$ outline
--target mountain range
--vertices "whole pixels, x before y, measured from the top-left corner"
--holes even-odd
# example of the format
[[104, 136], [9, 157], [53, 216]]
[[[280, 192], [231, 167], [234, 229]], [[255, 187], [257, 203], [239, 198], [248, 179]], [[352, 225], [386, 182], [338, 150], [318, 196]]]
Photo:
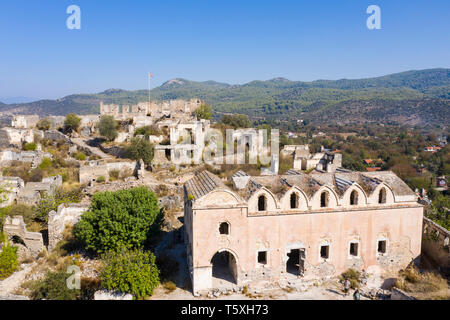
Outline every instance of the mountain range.
[[[240, 85], [234, 85], [212, 81], [198, 82], [179, 78], [168, 81], [150, 92], [153, 99], [158, 101], [174, 99], [200, 98], [213, 107], [216, 119], [227, 113], [246, 113], [252, 120], [285, 121], [300, 119], [320, 123], [330, 122], [343, 123], [389, 122], [413, 125], [449, 125], [450, 91], [450, 69], [440, 69], [415, 70], [373, 78], [362, 79], [320, 80], [309, 82], [293, 81], [283, 78], [277, 78], [266, 81], [254, 81]], [[110, 89], [96, 94], [74, 94], [55, 100], [41, 100], [29, 103], [13, 104], [0, 104], [0, 114], [38, 114], [42, 116], [51, 115], [64, 115], [68, 113], [90, 114], [99, 112], [99, 103], [133, 104], [139, 101], [148, 101], [148, 90], [129, 91], [118, 89]]]

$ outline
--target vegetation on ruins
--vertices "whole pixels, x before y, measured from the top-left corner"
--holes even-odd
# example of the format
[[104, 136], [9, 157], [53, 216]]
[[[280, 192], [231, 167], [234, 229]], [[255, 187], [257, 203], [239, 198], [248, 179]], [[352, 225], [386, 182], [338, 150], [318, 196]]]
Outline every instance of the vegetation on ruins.
[[37, 147], [36, 143], [32, 142], [28, 143], [27, 143], [23, 146], [23, 150], [28, 151], [34, 151], [38, 148]]
[[77, 289], [69, 289], [66, 282], [68, 277], [68, 273], [63, 269], [55, 271], [48, 271], [45, 277], [42, 279], [29, 284], [31, 292], [31, 299], [36, 300], [76, 300], [80, 298], [81, 294], [81, 290]]
[[239, 114], [235, 114], [231, 115], [224, 115], [221, 121], [223, 124], [228, 125], [236, 129], [239, 128], [250, 128], [252, 125], [247, 115]]
[[158, 136], [162, 134], [161, 130], [155, 125], [151, 125], [153, 126], [146, 126], [138, 128], [135, 131], [134, 136], [142, 135], [146, 138], [148, 139], [150, 135]]
[[211, 106], [206, 104], [202, 104], [194, 111], [194, 115], [196, 116], [198, 120], [204, 119], [206, 120], [210, 120], [213, 114], [213, 111]]
[[348, 269], [348, 270], [341, 274], [340, 277], [340, 279], [343, 283], [343, 281], [348, 280], [350, 281], [350, 285], [352, 289], [356, 289], [360, 287], [361, 278], [361, 274], [360, 272], [353, 269]]
[[72, 113], [71, 113], [67, 115], [64, 122], [64, 130], [67, 132], [77, 131], [81, 123], [81, 118], [79, 118], [76, 114]]
[[48, 214], [52, 211], [56, 211], [61, 204], [76, 203], [81, 201], [82, 196], [80, 188], [68, 188], [60, 187], [55, 190], [52, 194], [44, 194], [38, 204], [34, 209], [34, 218], [38, 221], [45, 223], [49, 222], [48, 221]]
[[113, 141], [118, 135], [117, 127], [118, 125], [117, 121], [115, 120], [113, 116], [107, 115], [102, 115], [99, 122], [98, 127], [100, 135], [101, 135], [109, 140], [109, 141]]
[[429, 272], [420, 272], [414, 265], [410, 265], [405, 269], [400, 271], [397, 279], [396, 280], [395, 287], [411, 294], [420, 299], [446, 300], [450, 299], [447, 280], [437, 273], [428, 271]]
[[45, 130], [50, 130], [52, 123], [48, 118], [40, 119], [36, 126], [39, 130], [42, 130], [47, 131]]
[[107, 289], [132, 294], [137, 299], [142, 299], [152, 295], [154, 290], [160, 284], [159, 275], [160, 273], [156, 264], [156, 257], [150, 252], [137, 249], [124, 249], [117, 252], [111, 251], [102, 255], [103, 267], [100, 274], [102, 285]]
[[140, 137], [135, 137], [131, 139], [130, 143], [126, 146], [125, 151], [126, 156], [131, 159], [137, 161], [142, 160], [146, 165], [150, 165], [153, 159], [154, 155], [154, 146], [148, 139]]
[[90, 210], [82, 215], [80, 222], [76, 226], [74, 232], [75, 236], [81, 241], [86, 249], [92, 250], [97, 253], [104, 253], [111, 250], [118, 251], [124, 248], [141, 248], [145, 243], [148, 238], [159, 230], [161, 214], [156, 195], [145, 187], [132, 188], [134, 189], [121, 190], [114, 192], [95, 193], [92, 198]]
[[13, 246], [9, 244], [9, 242], [4, 239], [0, 239], [1, 242], [3, 242], [2, 250], [0, 253], [0, 280], [6, 279], [11, 275], [18, 269], [19, 265], [17, 253], [18, 248]]
[[82, 152], [77, 152], [72, 156], [76, 159], [80, 161], [82, 161], [86, 160], [86, 154]]

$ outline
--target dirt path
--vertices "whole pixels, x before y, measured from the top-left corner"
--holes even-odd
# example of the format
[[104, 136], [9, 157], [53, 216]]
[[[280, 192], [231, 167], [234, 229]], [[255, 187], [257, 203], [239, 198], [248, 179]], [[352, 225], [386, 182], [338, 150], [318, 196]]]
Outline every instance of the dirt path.
[[35, 261], [34, 263], [25, 265], [24, 264], [22, 269], [14, 273], [14, 274], [0, 282], [0, 296], [6, 296], [11, 294], [17, 289], [18, 289], [27, 276], [37, 264]]
[[98, 148], [87, 145], [85, 141], [83, 139], [79, 138], [72, 138], [71, 141], [76, 145], [82, 149], [87, 149], [93, 154], [103, 159], [110, 159], [113, 157], [105, 153]]

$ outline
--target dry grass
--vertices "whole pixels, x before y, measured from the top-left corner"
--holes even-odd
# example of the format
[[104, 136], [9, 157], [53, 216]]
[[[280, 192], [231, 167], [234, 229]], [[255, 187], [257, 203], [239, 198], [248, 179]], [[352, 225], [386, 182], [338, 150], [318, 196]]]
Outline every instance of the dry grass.
[[420, 299], [450, 299], [450, 293], [448, 281], [439, 274], [432, 272], [425, 272], [421, 273], [415, 266], [411, 266], [401, 272], [400, 270], [399, 276], [396, 282], [396, 287], [406, 292], [410, 293], [414, 296]]
[[171, 281], [167, 281], [169, 282], [165, 282], [163, 285], [166, 294], [170, 293], [176, 290], [177, 287], [175, 283]]

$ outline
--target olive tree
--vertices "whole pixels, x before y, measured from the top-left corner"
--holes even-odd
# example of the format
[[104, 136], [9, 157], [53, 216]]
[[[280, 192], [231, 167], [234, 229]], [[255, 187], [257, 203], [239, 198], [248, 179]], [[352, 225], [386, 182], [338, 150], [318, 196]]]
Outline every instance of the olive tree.
[[118, 135], [117, 126], [117, 122], [114, 118], [113, 116], [107, 115], [103, 115], [100, 119], [99, 125], [98, 127], [100, 135], [101, 135], [107, 138], [108, 140], [113, 141]]
[[77, 131], [81, 123], [81, 119], [75, 114], [73, 113], [71, 113], [67, 115], [64, 122], [64, 130], [68, 132], [75, 131]]

